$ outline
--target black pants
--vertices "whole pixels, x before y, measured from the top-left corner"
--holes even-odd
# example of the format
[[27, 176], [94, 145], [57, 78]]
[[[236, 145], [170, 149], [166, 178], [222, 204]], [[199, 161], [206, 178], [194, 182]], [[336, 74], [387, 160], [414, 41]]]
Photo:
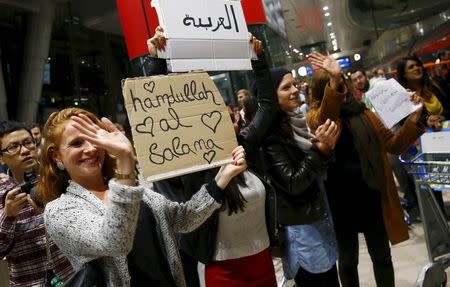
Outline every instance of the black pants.
[[199, 275], [198, 274], [197, 267], [198, 261], [194, 258], [190, 256], [182, 250], [180, 248], [180, 255], [183, 266], [183, 270], [185, 277], [187, 286], [192, 287], [200, 287]]
[[326, 272], [315, 274], [311, 273], [300, 267], [294, 279], [296, 287], [339, 287], [339, 283], [338, 278], [336, 264], [331, 269]]
[[[376, 224], [381, 225], [373, 230], [364, 232], [364, 234], [367, 246], [372, 262], [377, 287], [395, 287], [394, 272], [389, 243], [386, 231], [383, 224]], [[359, 287], [359, 279], [357, 267], [358, 263], [359, 251], [358, 232], [354, 231], [342, 231], [336, 231], [339, 253], [339, 259], [338, 263], [339, 267], [339, 272], [341, 283], [343, 287]]]

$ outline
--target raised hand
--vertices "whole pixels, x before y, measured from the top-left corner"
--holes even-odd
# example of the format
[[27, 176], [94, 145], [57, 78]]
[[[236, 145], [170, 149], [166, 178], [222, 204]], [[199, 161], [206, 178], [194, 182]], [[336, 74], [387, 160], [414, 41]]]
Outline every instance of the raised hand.
[[330, 76], [332, 78], [340, 79], [341, 75], [341, 68], [338, 62], [331, 56], [326, 56], [316, 52], [314, 52], [308, 56], [309, 61], [313, 64], [326, 71]]
[[71, 119], [75, 122], [71, 124], [81, 132], [80, 137], [106, 150], [111, 155], [120, 160], [133, 155], [133, 149], [131, 144], [127, 137], [121, 132], [117, 128], [111, 121], [105, 118], [102, 118], [102, 122], [105, 126], [106, 130], [101, 128], [85, 115], [81, 114], [77, 116], [72, 116]]
[[157, 51], [165, 51], [167, 40], [164, 34], [164, 31], [162, 27], [158, 26], [155, 30], [155, 33], [152, 38], [148, 39], [147, 42], [148, 49], [150, 56], [154, 57], [158, 57]]
[[221, 167], [215, 178], [216, 183], [222, 190], [226, 187], [233, 177], [237, 175], [247, 169], [247, 164], [245, 158], [245, 149], [241, 146], [237, 146], [232, 152], [232, 156], [233, 162], [225, 165]]

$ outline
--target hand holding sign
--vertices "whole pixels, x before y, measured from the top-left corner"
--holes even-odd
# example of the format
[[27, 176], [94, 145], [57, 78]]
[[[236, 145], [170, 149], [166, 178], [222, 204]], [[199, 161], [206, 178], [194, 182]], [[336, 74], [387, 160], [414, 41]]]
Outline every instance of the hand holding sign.
[[422, 107], [421, 103], [415, 105], [414, 101], [421, 101], [414, 95], [412, 95], [407, 91], [394, 79], [380, 81], [371, 89], [366, 93], [366, 97], [370, 100], [377, 114], [386, 126], [390, 129], [401, 120], [414, 112], [410, 119], [417, 123], [420, 117], [420, 112], [418, 110]]
[[233, 150], [232, 154], [233, 162], [229, 164], [222, 166], [216, 176], [215, 180], [218, 186], [222, 189], [224, 189], [232, 178], [247, 169], [247, 164], [245, 158], [245, 151], [242, 146], [238, 146]]
[[[158, 51], [165, 51], [166, 47], [167, 41], [166, 37], [164, 33], [164, 29], [160, 26], [158, 26], [155, 30], [153, 37], [147, 40], [147, 44], [149, 53], [151, 57], [158, 57]], [[263, 47], [262, 42], [252, 35], [252, 33], [249, 33], [249, 37], [248, 38], [253, 50], [256, 55], [258, 55], [263, 51]]]
[[123, 87], [123, 94], [131, 126], [138, 159], [142, 169], [144, 177], [149, 181], [158, 180], [219, 166], [230, 162], [230, 153], [237, 144], [231, 121], [222, 98], [210, 77], [205, 73], [192, 73], [188, 74], [129, 79], [125, 80]]
[[158, 57], [158, 55], [157, 51], [160, 50], [164, 51], [166, 46], [166, 42], [167, 40], [164, 34], [164, 29], [160, 26], [158, 26], [155, 30], [153, 37], [147, 40], [147, 44], [149, 53], [151, 57]]
[[251, 70], [250, 59], [254, 56], [247, 40], [248, 31], [240, 1], [234, 0], [152, 0], [151, 5], [156, 8], [160, 25], [163, 27], [167, 43], [165, 50], [160, 52], [158, 56], [167, 60], [168, 70], [174, 72], [182, 72], [196, 70], [214, 71], [219, 70]]

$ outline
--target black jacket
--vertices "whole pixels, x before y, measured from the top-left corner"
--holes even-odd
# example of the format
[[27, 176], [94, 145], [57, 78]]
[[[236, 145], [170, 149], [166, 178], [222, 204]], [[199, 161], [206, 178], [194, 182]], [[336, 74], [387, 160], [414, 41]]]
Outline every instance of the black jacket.
[[[258, 109], [255, 116], [250, 124], [241, 133], [237, 135], [238, 143], [244, 147], [246, 152], [246, 157], [248, 165], [263, 182], [266, 190], [266, 223], [270, 239], [272, 244], [276, 244], [278, 239], [278, 232], [276, 214], [276, 195], [274, 190], [264, 178], [264, 161], [261, 155], [260, 147], [265, 137], [268, 130], [271, 126], [277, 110], [277, 100], [276, 95], [267, 64], [264, 55], [261, 55], [258, 61], [252, 61], [252, 65], [258, 91]], [[218, 219], [218, 210], [201, 226], [193, 232], [180, 235], [179, 240], [180, 246], [186, 253], [204, 263], [208, 263], [212, 259], [215, 249]], [[196, 192], [201, 185], [213, 179], [217, 170], [208, 170], [191, 174], [176, 178], [154, 183], [155, 191], [165, 195], [172, 200], [181, 202], [189, 200], [192, 195]], [[184, 186], [180, 192], [179, 188], [180, 186]]]
[[279, 134], [274, 134], [267, 138], [263, 146], [268, 167], [268, 176], [277, 193], [277, 206], [278, 212], [277, 217], [279, 224], [288, 225], [308, 224], [323, 218], [327, 215], [327, 208], [320, 190], [319, 183], [323, 175], [325, 175], [330, 157], [323, 156], [320, 152], [313, 148], [307, 154], [298, 148], [293, 141], [284, 137]]

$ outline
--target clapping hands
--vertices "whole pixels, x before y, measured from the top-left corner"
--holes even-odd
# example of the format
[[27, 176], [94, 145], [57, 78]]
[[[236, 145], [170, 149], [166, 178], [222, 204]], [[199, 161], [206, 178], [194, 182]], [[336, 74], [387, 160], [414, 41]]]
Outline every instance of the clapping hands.
[[341, 129], [334, 121], [327, 119], [326, 122], [318, 127], [315, 133], [315, 136], [318, 141], [316, 141], [316, 146], [322, 153], [326, 154], [330, 152], [335, 146], [339, 137]]

